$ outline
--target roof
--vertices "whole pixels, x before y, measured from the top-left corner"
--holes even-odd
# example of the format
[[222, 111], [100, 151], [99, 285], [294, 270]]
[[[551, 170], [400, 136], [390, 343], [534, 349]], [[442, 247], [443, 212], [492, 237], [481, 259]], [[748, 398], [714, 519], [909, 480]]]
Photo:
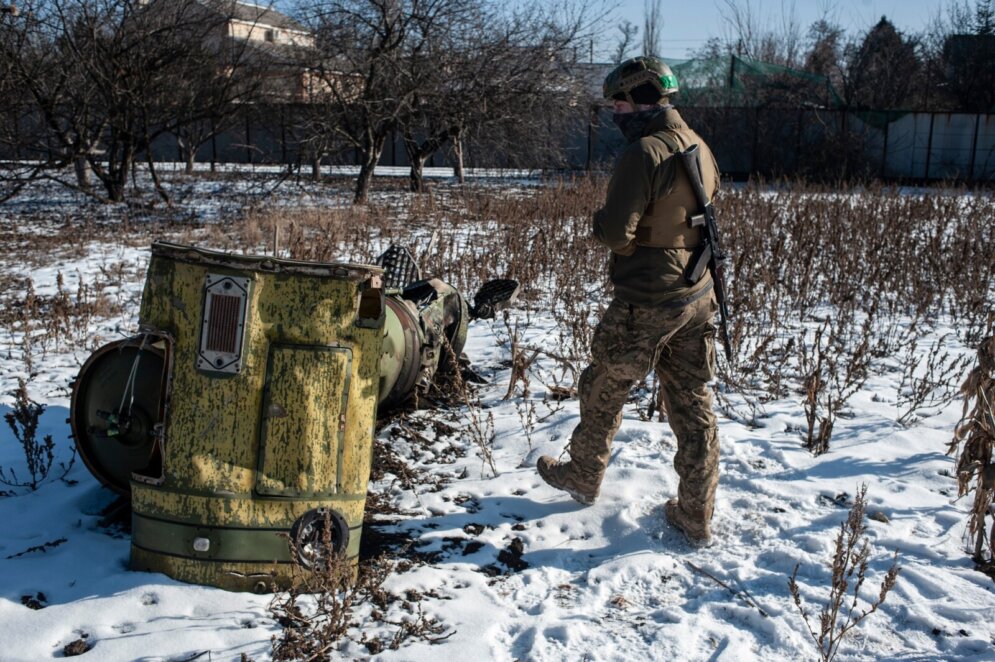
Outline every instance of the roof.
[[225, 0], [200, 0], [202, 4], [210, 9], [235, 20], [282, 29], [304, 32], [308, 32], [307, 28], [298, 22], [284, 14], [273, 9], [269, 6], [259, 5], [248, 2]]

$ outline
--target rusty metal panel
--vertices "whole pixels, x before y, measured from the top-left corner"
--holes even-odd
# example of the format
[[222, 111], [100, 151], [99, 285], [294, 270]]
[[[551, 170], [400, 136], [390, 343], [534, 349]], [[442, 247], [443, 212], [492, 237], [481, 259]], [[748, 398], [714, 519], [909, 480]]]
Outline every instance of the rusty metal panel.
[[339, 461], [343, 447], [352, 358], [350, 349], [340, 347], [284, 346], [271, 347], [266, 393], [263, 401], [259, 467], [256, 489], [259, 494], [287, 496], [332, 495], [340, 488], [341, 468]]
[[247, 304], [251, 279], [226, 275], [208, 274], [206, 279], [202, 319], [201, 341], [197, 359], [197, 367], [208, 372], [217, 372], [236, 375], [241, 370], [241, 358], [248, 308]]

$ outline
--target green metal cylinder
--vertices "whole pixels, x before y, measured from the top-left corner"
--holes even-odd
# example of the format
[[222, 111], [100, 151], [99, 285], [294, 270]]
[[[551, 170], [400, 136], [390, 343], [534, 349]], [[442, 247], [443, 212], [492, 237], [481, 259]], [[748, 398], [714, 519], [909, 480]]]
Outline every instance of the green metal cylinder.
[[349, 531], [338, 538], [347, 557], [357, 558], [369, 472], [380, 377], [380, 360], [386, 311], [378, 267], [350, 264], [320, 264], [226, 254], [158, 242], [153, 248], [140, 314], [140, 330], [168, 344], [169, 379], [164, 392], [164, 414], [160, 428], [161, 472], [135, 473], [131, 482], [133, 515], [132, 568], [162, 572], [179, 580], [237, 590], [258, 590], [271, 584], [286, 585], [290, 579], [291, 549], [287, 539], [295, 524], [317, 512], [334, 512]]

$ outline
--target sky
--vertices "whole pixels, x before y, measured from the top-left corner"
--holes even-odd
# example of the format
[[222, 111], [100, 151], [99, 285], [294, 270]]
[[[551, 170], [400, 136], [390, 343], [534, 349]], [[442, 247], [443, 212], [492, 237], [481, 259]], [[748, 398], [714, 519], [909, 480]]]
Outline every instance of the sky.
[[[824, 8], [828, 6], [830, 16], [850, 34], [863, 33], [885, 15], [902, 32], [920, 32], [942, 10], [952, 4], [952, 0], [805, 0], [735, 0], [742, 10], [749, 6], [754, 14], [764, 19], [763, 25], [772, 27], [779, 26], [783, 16], [789, 14], [792, 7], [804, 34], [812, 23], [822, 17]], [[688, 51], [701, 47], [709, 37], [723, 37], [727, 27], [722, 14], [729, 14], [726, 0], [711, 0], [670, 2], [663, 0], [662, 5], [664, 19], [662, 57], [687, 58]], [[616, 24], [626, 19], [640, 27], [639, 45], [643, 29], [645, 0], [621, 0], [614, 16]], [[611, 43], [617, 42], [618, 31], [609, 32]], [[630, 55], [637, 55], [638, 46]]]

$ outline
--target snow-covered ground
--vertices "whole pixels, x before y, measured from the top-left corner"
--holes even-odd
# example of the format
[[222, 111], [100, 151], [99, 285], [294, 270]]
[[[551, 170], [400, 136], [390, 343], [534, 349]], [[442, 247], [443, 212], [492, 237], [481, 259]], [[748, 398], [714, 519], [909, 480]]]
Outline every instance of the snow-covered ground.
[[[870, 568], [857, 610], [872, 602], [897, 550], [901, 570], [896, 588], [843, 646], [840, 660], [995, 660], [995, 582], [975, 570], [964, 549], [968, 499], [957, 500], [953, 459], [944, 454], [962, 405], [956, 401], [908, 428], [896, 423], [900, 370], [874, 375], [851, 401], [851, 411], [837, 421], [829, 453], [815, 458], [800, 445], [805, 416], [797, 393], [767, 405], [757, 428], [720, 415], [721, 479], [714, 523], [716, 545], [694, 550], [663, 519], [662, 504], [676, 493], [675, 439], [665, 423], [641, 420], [639, 398], [627, 406], [600, 499], [587, 509], [539, 481], [534, 464], [541, 454], [559, 455], [578, 419], [577, 401], [551, 401], [540, 377], [554, 367], [538, 362], [529, 397], [503, 400], [510, 376], [506, 326], [500, 321], [473, 322], [466, 352], [489, 382], [479, 392], [482, 410], [493, 416], [495, 476], [465, 429], [466, 408], [418, 412], [379, 433], [411, 466], [445, 482], [440, 490], [433, 480], [406, 489], [390, 474], [373, 488], [387, 493], [402, 514], [382, 531], [407, 537], [426, 562], [406, 564], [386, 581], [388, 592], [415, 597], [391, 606], [387, 621], [406, 617], [412, 601], [446, 627], [438, 644], [415, 639], [371, 657], [385, 660], [774, 660], [819, 657], [788, 591], [788, 579], [797, 564], [802, 597], [814, 619], [828, 595], [834, 539], [861, 484], [868, 485]], [[0, 498], [0, 660], [36, 660], [62, 656], [63, 646], [82, 637], [92, 646], [87, 659], [114, 660], [268, 660], [272, 637], [282, 630], [266, 609], [271, 597], [231, 593], [128, 570], [129, 538], [117, 528], [98, 525], [113, 497], [78, 461], [63, 480], [47, 482], [36, 491]], [[119, 315], [95, 321], [89, 333], [106, 341], [133, 330], [148, 248], [95, 242], [52, 254], [49, 263], [19, 264], [0, 254], [0, 275], [30, 276], [37, 294], [53, 294], [60, 271], [67, 290], [104, 278], [115, 264], [125, 276], [104, 291], [119, 304]], [[71, 347], [49, 347], [35, 358], [31, 397], [47, 406], [38, 433], [55, 438], [57, 461], [69, 459], [68, 385], [88, 353], [84, 343]], [[9, 412], [17, 377], [27, 377], [16, 334], [0, 339], [0, 414]], [[372, 656], [359, 641], [361, 630], [389, 641], [397, 627], [367, 619], [371, 606], [356, 612], [357, 628], [332, 656], [350, 660]], [[5, 425], [0, 428], [0, 467], [24, 472], [22, 451]], [[552, 319], [532, 309], [522, 342], [539, 347], [549, 338]]]

